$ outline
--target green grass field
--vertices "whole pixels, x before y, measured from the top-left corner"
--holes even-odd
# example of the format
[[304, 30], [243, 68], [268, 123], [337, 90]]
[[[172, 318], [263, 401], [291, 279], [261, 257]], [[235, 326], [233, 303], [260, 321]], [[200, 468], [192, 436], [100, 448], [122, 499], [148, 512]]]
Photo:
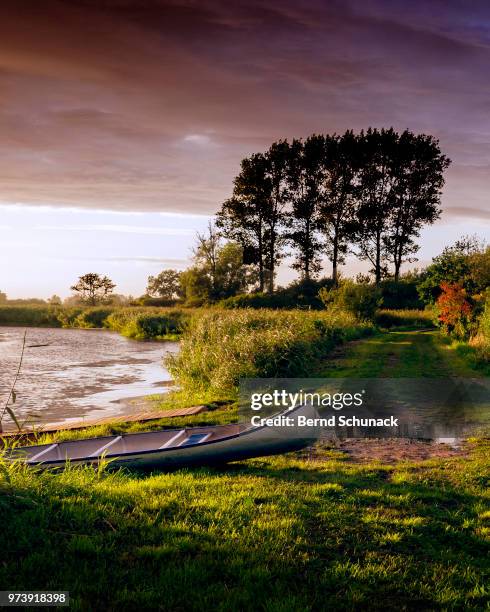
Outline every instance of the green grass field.
[[488, 473], [488, 447], [475, 444], [469, 458], [412, 463], [355, 465], [334, 451], [317, 452], [314, 460], [294, 455], [231, 465], [221, 469], [184, 470], [146, 475], [77, 469], [36, 475], [22, 468], [2, 472], [0, 510], [2, 529], [0, 580], [2, 588], [29, 589], [62, 589], [71, 591], [72, 609], [87, 610], [360, 610], [484, 609], [488, 602], [489, 554], [488, 540], [490, 515], [485, 477]]
[[[469, 441], [467, 455], [414, 462], [394, 461], [358, 463], [337, 450], [321, 445], [314, 451], [232, 464], [218, 469], [194, 469], [149, 473], [71, 468], [59, 473], [39, 472], [0, 463], [0, 521], [2, 526], [0, 588], [70, 590], [74, 610], [260, 610], [278, 612], [313, 610], [485, 610], [489, 605], [490, 561], [489, 442]], [[317, 376], [357, 377], [484, 376], [459, 348], [432, 331], [381, 332], [331, 348], [329, 356], [316, 362], [310, 374]], [[236, 406], [231, 402], [212, 405], [213, 410], [178, 422], [167, 418], [151, 424], [151, 428], [226, 422], [236, 419]], [[131, 423], [56, 435], [56, 439], [147, 429], [148, 425]], [[159, 409], [176, 401], [184, 406], [192, 397], [182, 394], [154, 400]]]

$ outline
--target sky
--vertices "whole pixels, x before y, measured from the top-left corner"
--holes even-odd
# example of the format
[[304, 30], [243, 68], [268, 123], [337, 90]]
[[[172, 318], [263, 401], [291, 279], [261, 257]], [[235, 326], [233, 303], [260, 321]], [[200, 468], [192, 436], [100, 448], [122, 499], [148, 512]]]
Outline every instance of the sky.
[[[446, 245], [466, 233], [490, 239], [490, 6], [486, 1], [308, 0], [222, 1], [164, 0], [2, 0], [0, 7], [0, 289], [12, 297], [67, 295], [78, 275], [91, 271], [107, 274], [117, 283], [116, 292], [137, 295], [144, 291], [147, 276], [167, 267], [185, 268], [195, 236], [230, 194], [242, 157], [265, 149], [278, 138], [305, 137], [312, 133], [388, 126], [433, 134], [453, 163], [447, 172], [441, 221], [422, 233], [418, 266], [424, 265]], [[350, 257], [346, 273], [367, 269], [365, 265]], [[278, 280], [285, 283], [293, 277], [284, 266]]]

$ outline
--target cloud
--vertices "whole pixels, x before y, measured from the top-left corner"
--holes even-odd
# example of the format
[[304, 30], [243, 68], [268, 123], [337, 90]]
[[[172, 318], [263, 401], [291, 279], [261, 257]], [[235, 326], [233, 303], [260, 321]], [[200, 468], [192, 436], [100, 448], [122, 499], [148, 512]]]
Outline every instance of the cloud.
[[452, 207], [464, 188], [464, 201], [468, 208], [481, 208], [489, 186], [488, 175], [474, 184], [470, 165], [490, 165], [490, 130], [488, 118], [490, 46], [489, 5], [483, 2], [464, 4], [456, 0], [405, 3], [400, 0], [344, 1], [251, 0], [247, 2], [180, 0], [44, 0], [41, 12], [37, 0], [4, 0], [0, 6], [0, 154], [2, 161], [0, 200], [35, 205], [67, 206], [126, 211], [156, 211], [213, 214], [230, 193], [241, 158], [282, 137], [305, 136], [313, 132], [386, 125], [434, 133], [453, 160], [452, 174], [458, 181], [448, 181], [445, 198]]
[[188, 134], [181, 140], [185, 143], [189, 143], [194, 145], [203, 146], [208, 146], [214, 143], [209, 136], [204, 134]]
[[490, 209], [484, 210], [478, 208], [458, 206], [451, 206], [445, 208], [445, 216], [449, 218], [452, 217], [480, 220], [484, 222], [490, 222]]
[[141, 256], [114, 256], [105, 259], [108, 261], [129, 262], [133, 261], [136, 262], [140, 262], [157, 263], [168, 266], [181, 267], [185, 267], [189, 265], [189, 259], [177, 258], [164, 258]]
[[154, 227], [146, 227], [134, 225], [121, 225], [99, 224], [94, 224], [90, 225], [40, 225], [33, 228], [38, 231], [49, 231], [64, 232], [68, 231], [97, 232], [108, 232], [123, 233], [145, 235], [190, 236], [195, 235], [195, 230], [186, 228]]
[[93, 261], [121, 263], [154, 263], [159, 264], [164, 267], [183, 269], [189, 265], [189, 259], [181, 258], [158, 257], [144, 256], [108, 256], [110, 257], [103, 256], [97, 257], [99, 256], [90, 257], [92, 256], [67, 256], [66, 259], [76, 261]]

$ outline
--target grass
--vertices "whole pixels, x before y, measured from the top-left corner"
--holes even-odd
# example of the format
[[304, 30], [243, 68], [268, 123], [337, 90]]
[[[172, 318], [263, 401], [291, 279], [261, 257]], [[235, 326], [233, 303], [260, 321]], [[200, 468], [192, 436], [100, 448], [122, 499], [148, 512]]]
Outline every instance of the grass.
[[[57, 432], [44, 434], [40, 433], [34, 438], [30, 438], [26, 443], [41, 444], [116, 434], [167, 429], [213, 425], [221, 425], [238, 422], [238, 408], [236, 402], [218, 402], [208, 402], [208, 411], [199, 414], [182, 417], [161, 418], [146, 422], [115, 422], [74, 430], [61, 430]], [[164, 400], [156, 400], [157, 405]]]
[[127, 337], [139, 340], [149, 339], [160, 340], [178, 340], [187, 328], [192, 316], [197, 316], [195, 311], [188, 309], [184, 310], [171, 308], [161, 308], [135, 307], [129, 308], [117, 309], [108, 316], [104, 322], [104, 326], [118, 332]]
[[411, 331], [381, 332], [363, 340], [347, 346], [345, 350], [340, 350], [335, 357], [322, 363], [317, 372], [318, 377], [357, 378], [374, 378], [378, 377], [393, 378], [403, 377], [408, 378], [426, 377], [431, 378], [442, 378], [454, 376], [472, 377], [485, 375], [484, 369], [469, 359], [465, 351], [460, 349], [458, 344], [450, 341], [436, 331]]
[[[4, 588], [70, 590], [73, 610], [230, 610], [282, 612], [301, 610], [484, 610], [490, 603], [489, 441], [471, 441], [469, 456], [415, 462], [356, 464], [337, 451], [320, 445], [314, 454], [301, 453], [237, 463], [218, 469], [194, 469], [149, 473], [70, 467], [62, 472], [40, 472], [17, 465], [0, 464], [0, 522], [2, 526], [0, 581]], [[188, 329], [187, 353], [190, 357], [183, 389], [153, 401], [159, 409], [209, 401], [211, 411], [181, 419], [161, 419], [150, 424], [131, 423], [106, 425], [81, 432], [64, 432], [42, 438], [43, 442], [155, 428], [224, 423], [236, 420], [236, 406], [233, 402], [233, 376], [238, 365], [282, 367], [285, 356], [314, 376], [365, 377], [476, 375], [470, 360], [460, 348], [435, 332], [409, 331], [381, 332], [358, 339], [373, 328], [353, 326], [351, 321], [328, 320], [328, 313], [302, 313], [302, 322], [295, 313], [232, 313], [205, 313], [202, 323]], [[282, 359], [255, 361], [256, 355], [272, 355], [274, 350]], [[192, 384], [207, 375], [207, 385]], [[301, 351], [305, 351], [309, 360], [301, 361]], [[225, 386], [208, 382], [226, 380]]]
[[173, 378], [184, 392], [203, 394], [212, 394], [217, 397], [236, 395], [239, 378], [296, 377], [307, 376], [314, 364], [328, 356], [333, 347], [346, 341], [369, 335], [375, 330], [371, 324], [358, 322], [353, 316], [346, 313], [325, 311], [317, 312], [237, 309], [228, 311], [224, 310], [205, 311], [192, 318], [182, 339], [179, 353], [168, 357], [166, 364]]
[[380, 327], [390, 329], [395, 328], [401, 331], [405, 330], [434, 328], [435, 326], [433, 321], [434, 315], [430, 309], [424, 310], [398, 310], [380, 309], [376, 316], [376, 322]]
[[2, 563], [0, 567], [0, 584], [12, 589], [63, 589], [70, 590], [73, 610], [163, 610], [360, 610], [483, 609], [488, 601], [489, 534], [487, 447], [475, 445], [469, 459], [435, 460], [421, 464], [357, 465], [346, 461], [334, 451], [323, 450], [311, 461], [297, 454], [236, 464], [223, 469], [182, 470], [171, 473], [141, 474], [74, 468], [58, 473], [38, 473], [16, 466], [0, 471], [0, 518], [2, 526]]

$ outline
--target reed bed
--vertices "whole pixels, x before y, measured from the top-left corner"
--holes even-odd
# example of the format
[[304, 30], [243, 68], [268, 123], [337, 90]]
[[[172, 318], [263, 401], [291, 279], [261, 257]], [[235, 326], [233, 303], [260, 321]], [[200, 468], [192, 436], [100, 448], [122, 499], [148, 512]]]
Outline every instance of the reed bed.
[[352, 315], [336, 311], [310, 312], [306, 311], [244, 310], [238, 309], [231, 311], [204, 311], [190, 319], [188, 327], [182, 337], [180, 353], [166, 358], [166, 365], [176, 382], [182, 389], [201, 393], [212, 392], [218, 396], [235, 394], [240, 377], [295, 377], [308, 376], [317, 360], [328, 355], [332, 347], [339, 343], [373, 333], [374, 327], [368, 323], [360, 323]]
[[194, 311], [190, 309], [160, 308], [131, 308], [117, 309], [108, 316], [103, 325], [128, 337], [135, 339], [178, 339], [187, 328]]

